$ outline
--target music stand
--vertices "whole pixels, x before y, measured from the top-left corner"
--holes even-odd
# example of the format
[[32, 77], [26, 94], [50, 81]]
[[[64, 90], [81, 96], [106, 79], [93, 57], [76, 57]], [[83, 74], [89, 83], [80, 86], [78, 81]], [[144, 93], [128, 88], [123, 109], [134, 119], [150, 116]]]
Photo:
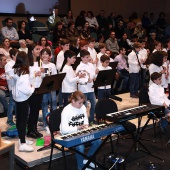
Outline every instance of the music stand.
[[111, 62], [110, 61], [109, 66], [113, 68], [111, 69], [116, 69], [117, 65], [118, 65], [118, 61], [114, 61], [116, 62]]
[[76, 57], [76, 61], [75, 62], [72, 66], [73, 70], [76, 70], [77, 66], [79, 65], [81, 61], [81, 57]]
[[[41, 94], [50, 93], [50, 101], [51, 99], [50, 104], [51, 104], [50, 111], [51, 112], [53, 111], [52, 106], [52, 94], [51, 96], [52, 91], [57, 91], [55, 90], [59, 91], [60, 88], [63, 80], [65, 77], [66, 73], [60, 73], [62, 74], [58, 74], [44, 77], [42, 82], [40, 86], [35, 92], [37, 94]], [[37, 152], [47, 149], [52, 146], [51, 145], [50, 143], [50, 145], [43, 147], [37, 150]]]
[[[111, 69], [109, 70], [105, 70], [99, 71], [98, 75], [96, 79], [96, 81], [94, 81], [94, 87], [99, 87], [103, 86], [105, 87], [104, 89], [106, 90], [106, 86], [109, 85], [111, 85], [113, 83], [116, 72], [116, 69]], [[110, 98], [120, 101], [122, 101], [122, 99], [116, 96], [111, 95], [107, 95], [108, 98]]]

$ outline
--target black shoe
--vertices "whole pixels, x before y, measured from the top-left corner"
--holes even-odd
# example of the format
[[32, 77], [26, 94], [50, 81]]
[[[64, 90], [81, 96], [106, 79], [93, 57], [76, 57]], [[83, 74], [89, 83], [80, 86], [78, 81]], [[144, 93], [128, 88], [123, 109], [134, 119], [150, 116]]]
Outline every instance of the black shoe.
[[27, 137], [34, 138], [35, 139], [39, 138], [35, 132], [33, 131], [28, 131], [27, 133]]
[[42, 136], [44, 135], [40, 133], [36, 130], [34, 131], [38, 138], [44, 137]]

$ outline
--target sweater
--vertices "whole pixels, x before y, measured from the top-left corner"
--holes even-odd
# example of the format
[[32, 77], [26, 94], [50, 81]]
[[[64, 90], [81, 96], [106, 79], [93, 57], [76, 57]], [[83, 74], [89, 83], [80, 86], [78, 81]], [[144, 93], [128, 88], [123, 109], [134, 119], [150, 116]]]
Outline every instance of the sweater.
[[65, 107], [64, 108], [61, 114], [61, 118], [60, 131], [62, 135], [67, 134], [74, 133], [72, 132], [77, 132], [78, 130], [77, 126], [86, 125], [90, 124], [88, 122], [88, 118], [86, 112], [86, 107], [83, 105], [80, 109], [78, 108], [73, 107], [71, 103], [69, 104]]

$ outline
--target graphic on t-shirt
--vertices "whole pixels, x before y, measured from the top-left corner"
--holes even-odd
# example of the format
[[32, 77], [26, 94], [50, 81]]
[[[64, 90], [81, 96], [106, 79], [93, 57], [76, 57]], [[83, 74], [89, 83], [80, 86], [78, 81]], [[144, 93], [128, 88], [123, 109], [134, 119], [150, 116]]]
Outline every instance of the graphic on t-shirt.
[[44, 75], [46, 76], [50, 76], [52, 72], [52, 69], [50, 68], [44, 68]]
[[84, 124], [84, 116], [85, 118], [84, 114], [79, 114], [81, 115], [73, 116], [71, 120], [70, 122], [69, 120], [69, 126], [74, 126], [72, 127], [76, 126], [80, 126]]

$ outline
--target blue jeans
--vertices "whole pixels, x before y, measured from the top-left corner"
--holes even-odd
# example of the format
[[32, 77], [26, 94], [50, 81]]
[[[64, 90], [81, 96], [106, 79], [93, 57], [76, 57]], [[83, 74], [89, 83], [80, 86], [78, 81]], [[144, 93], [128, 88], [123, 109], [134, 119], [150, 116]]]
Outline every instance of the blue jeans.
[[68, 103], [68, 99], [71, 94], [72, 93], [62, 93], [62, 96], [64, 100], [64, 108], [67, 104], [68, 106], [69, 101]]
[[[44, 126], [47, 126], [46, 120], [46, 116], [48, 112], [48, 105], [50, 102], [50, 108], [51, 106], [52, 110], [56, 110], [57, 108], [57, 104], [56, 91], [52, 91], [51, 93], [47, 93], [43, 95], [42, 103], [42, 107], [43, 119]], [[52, 100], [52, 107], [51, 104], [51, 98]]]
[[130, 94], [131, 96], [137, 94], [138, 93], [139, 85], [139, 77], [140, 79], [139, 73], [130, 73]]
[[[92, 156], [97, 149], [100, 145], [101, 143], [101, 139], [97, 139], [99, 140], [92, 141], [91, 144], [90, 148], [87, 155], [88, 157]], [[84, 166], [83, 162], [84, 158], [83, 156], [77, 153], [75, 153], [76, 158], [77, 162], [77, 166], [78, 170], [82, 170], [83, 166]], [[76, 150], [84, 154], [85, 147], [84, 144], [82, 145], [78, 145], [76, 148]]]
[[89, 100], [91, 104], [90, 113], [89, 122], [95, 121], [94, 120], [94, 116], [95, 110], [96, 100], [95, 93], [94, 92], [90, 92], [88, 93], [84, 93], [85, 97], [86, 96], [85, 104], [87, 107], [87, 100]]
[[97, 92], [98, 100], [100, 100], [105, 98], [109, 98], [110, 93], [111, 89], [110, 88], [108, 89], [98, 89], [98, 94]]
[[7, 112], [8, 108], [8, 103], [6, 97], [6, 92], [4, 90], [0, 90], [0, 101], [3, 106], [4, 110], [4, 112]]
[[10, 92], [10, 96], [8, 108], [7, 115], [8, 118], [7, 121], [12, 121], [13, 119], [13, 110], [15, 110], [15, 115], [16, 113], [16, 107], [14, 99], [13, 101], [12, 93], [12, 89]]
[[124, 90], [128, 88], [128, 85], [129, 75], [128, 71], [126, 72], [122, 70], [118, 70], [118, 72], [121, 80], [122, 79], [123, 79], [123, 83], [122, 88]]
[[[168, 122], [166, 118], [165, 118], [161, 118], [160, 123], [160, 125], [164, 130], [168, 124]], [[166, 114], [170, 113], [170, 107], [166, 108], [165, 109], [164, 114], [165, 112], [165, 117], [166, 117]]]

